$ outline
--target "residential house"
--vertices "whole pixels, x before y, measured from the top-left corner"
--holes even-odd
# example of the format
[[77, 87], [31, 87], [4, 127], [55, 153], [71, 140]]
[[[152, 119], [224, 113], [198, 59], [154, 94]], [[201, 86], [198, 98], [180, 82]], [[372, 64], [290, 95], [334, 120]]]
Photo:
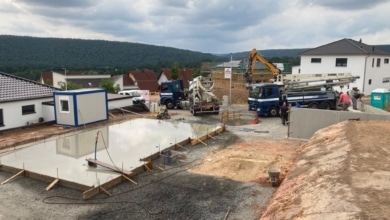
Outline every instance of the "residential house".
[[[195, 72], [193, 69], [183, 68], [179, 70], [178, 77], [177, 79], [183, 81], [183, 84], [184, 88], [189, 88], [189, 83], [192, 79], [193, 76]], [[162, 68], [159, 75], [157, 78], [158, 79], [158, 83], [160, 86], [162, 82], [166, 82], [167, 81], [172, 80], [171, 71], [171, 69], [167, 68]]]
[[132, 70], [134, 71], [130, 71], [128, 75], [130, 79], [134, 82], [134, 85], [138, 86], [139, 90], [148, 90], [151, 92], [158, 92], [159, 90], [159, 86], [157, 82], [157, 77], [155, 73], [151, 70]]
[[[311, 49], [301, 53], [301, 62], [299, 67], [293, 67], [293, 74], [304, 74], [327, 73], [350, 73], [355, 76], [359, 76], [360, 78], [350, 85], [350, 88], [356, 87], [365, 94], [370, 94], [372, 90], [379, 88], [390, 88], [390, 65], [389, 61], [390, 57], [390, 53], [377, 49], [376, 47], [365, 44], [361, 41], [357, 41], [345, 38], [322, 46]], [[348, 88], [344, 88], [345, 92]]]
[[115, 85], [122, 89], [123, 87], [123, 79], [117, 76], [111, 77], [111, 75], [103, 75], [95, 74], [93, 75], [82, 72], [68, 72], [60, 73], [53, 71], [49, 72], [45, 72], [41, 74], [40, 83], [48, 85], [59, 88], [67, 82], [72, 82], [79, 85], [83, 88], [99, 88], [100, 83], [105, 79], [112, 79]]
[[0, 130], [5, 130], [25, 126], [31, 124], [50, 121], [54, 121], [55, 119], [53, 101], [53, 92], [60, 89], [50, 86], [2, 72], [0, 72]]
[[139, 88], [137, 84], [135, 82], [135, 78], [134, 80], [130, 74], [124, 74], [120, 76], [122, 76], [122, 83], [123, 87], [121, 87], [121, 90], [138, 90]]

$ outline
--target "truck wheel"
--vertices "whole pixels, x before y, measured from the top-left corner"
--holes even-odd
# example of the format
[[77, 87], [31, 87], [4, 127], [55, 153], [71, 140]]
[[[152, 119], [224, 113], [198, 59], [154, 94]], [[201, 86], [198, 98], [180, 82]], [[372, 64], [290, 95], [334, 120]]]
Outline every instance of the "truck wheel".
[[278, 116], [279, 114], [279, 108], [274, 106], [275, 107], [271, 107], [269, 111], [269, 116], [274, 117]]
[[197, 116], [197, 114], [195, 110], [193, 110], [190, 112], [194, 115], [192, 116]]
[[314, 102], [314, 103], [309, 104], [308, 108], [309, 106], [309, 108], [318, 109], [319, 108], [319, 104]]
[[331, 108], [331, 104], [328, 102], [322, 102], [320, 106], [321, 106], [321, 110], [322, 109], [330, 110]]
[[173, 109], [174, 107], [173, 102], [170, 100], [169, 100], [165, 102], [166, 107], [169, 109]]
[[219, 113], [219, 111], [215, 111], [214, 113], [213, 111], [213, 114], [218, 115]]

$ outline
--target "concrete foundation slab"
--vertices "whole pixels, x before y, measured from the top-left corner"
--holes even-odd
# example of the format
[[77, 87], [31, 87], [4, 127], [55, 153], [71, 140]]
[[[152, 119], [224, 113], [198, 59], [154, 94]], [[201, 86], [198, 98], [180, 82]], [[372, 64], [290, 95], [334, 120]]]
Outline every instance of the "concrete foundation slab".
[[67, 136], [63, 136], [44, 141], [31, 146], [2, 155], [0, 159], [1, 165], [17, 169], [24, 170], [53, 178], [75, 183], [89, 187], [95, 187], [104, 184], [121, 176], [121, 174], [99, 166], [96, 168], [88, 166], [87, 158], [96, 159], [103, 162], [124, 170], [134, 170], [144, 165], [145, 161], [140, 160], [162, 151], [184, 140], [201, 137], [220, 128], [222, 125], [193, 124], [176, 121], [161, 121], [150, 119], [136, 119], [117, 124], [108, 126], [97, 129], [85, 131]]

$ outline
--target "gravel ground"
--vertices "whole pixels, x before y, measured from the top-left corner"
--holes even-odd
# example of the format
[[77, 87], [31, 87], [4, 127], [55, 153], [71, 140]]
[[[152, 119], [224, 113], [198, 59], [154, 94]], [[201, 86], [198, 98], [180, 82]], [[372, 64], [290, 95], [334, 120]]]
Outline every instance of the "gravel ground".
[[[135, 177], [138, 185], [125, 182], [109, 190], [112, 196], [101, 194], [92, 199], [84, 201], [81, 197], [81, 192], [58, 186], [49, 191], [44, 190], [50, 184], [23, 177], [18, 177], [14, 180], [6, 184], [0, 186], [0, 219], [152, 219], [225, 219], [258, 219], [261, 215], [275, 190], [268, 185], [264, 185], [252, 182], [235, 181], [231, 179], [204, 175], [188, 172], [188, 170], [202, 164], [204, 157], [233, 145], [238, 142], [246, 142], [250, 143], [264, 139], [280, 140], [286, 137], [287, 127], [282, 126], [278, 118], [268, 118], [260, 119], [260, 124], [251, 124], [252, 118], [248, 116], [237, 120], [230, 121], [227, 125], [227, 131], [215, 137], [206, 141], [207, 146], [200, 144], [194, 146], [187, 146], [189, 150], [180, 152], [186, 158], [176, 162], [169, 166], [165, 166], [165, 171], [154, 169], [151, 173], [145, 172]], [[190, 123], [196, 121], [206, 122], [212, 124], [219, 123], [219, 115], [208, 115], [193, 117], [185, 110], [172, 110], [172, 120], [186, 121]], [[14, 174], [0, 172], [0, 183]], [[234, 110], [240, 110], [245, 111], [246, 107], [234, 107]], [[154, 163], [163, 166], [157, 159]]]

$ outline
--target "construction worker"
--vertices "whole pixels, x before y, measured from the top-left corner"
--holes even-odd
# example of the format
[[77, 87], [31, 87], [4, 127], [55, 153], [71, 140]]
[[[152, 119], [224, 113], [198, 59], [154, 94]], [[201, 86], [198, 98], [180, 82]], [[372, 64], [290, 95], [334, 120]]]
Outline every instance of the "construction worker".
[[282, 122], [282, 123], [284, 126], [287, 122], [288, 124], [288, 107], [286, 103], [287, 102], [283, 102], [282, 106], [280, 108], [279, 112]]
[[357, 110], [357, 101], [355, 97], [355, 95], [359, 90], [358, 91], [357, 87], [353, 87], [351, 91], [349, 93], [350, 98], [352, 102], [353, 109], [356, 110]]
[[363, 106], [364, 102], [362, 101], [362, 97], [364, 97], [364, 94], [359, 92], [358, 88], [357, 90], [353, 97], [356, 103], [355, 102], [355, 106], [356, 108], [353, 109], [358, 110], [357, 108], [357, 101], [359, 101]]
[[341, 92], [340, 94], [339, 101], [339, 105], [343, 111], [346, 111], [350, 105], [351, 103], [350, 104], [350, 99], [348, 94], [344, 92]]

